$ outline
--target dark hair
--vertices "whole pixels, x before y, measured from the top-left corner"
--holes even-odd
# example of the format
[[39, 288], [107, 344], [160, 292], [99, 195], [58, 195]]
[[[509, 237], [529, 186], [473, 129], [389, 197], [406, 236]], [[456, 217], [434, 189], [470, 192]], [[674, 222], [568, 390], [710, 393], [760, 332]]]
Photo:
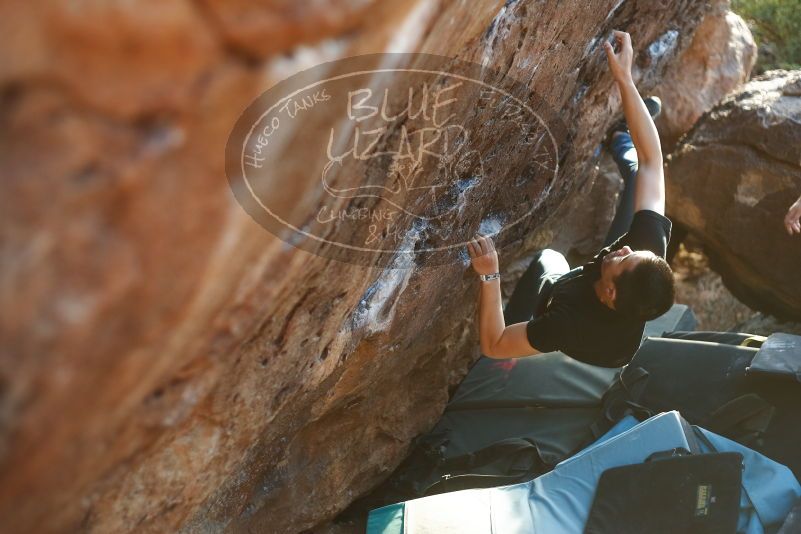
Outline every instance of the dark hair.
[[673, 303], [675, 295], [674, 279], [671, 268], [663, 258], [655, 256], [645, 258], [638, 263], [636, 267], [619, 275], [614, 281], [616, 289], [615, 306], [616, 310], [630, 317], [645, 321], [655, 319], [669, 310]]

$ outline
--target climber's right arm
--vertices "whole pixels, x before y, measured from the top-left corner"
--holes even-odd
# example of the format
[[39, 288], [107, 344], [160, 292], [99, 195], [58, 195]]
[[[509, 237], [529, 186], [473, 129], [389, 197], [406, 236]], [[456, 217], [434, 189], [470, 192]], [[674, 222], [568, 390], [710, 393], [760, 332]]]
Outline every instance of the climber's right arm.
[[618, 83], [623, 102], [626, 118], [638, 158], [638, 167], [636, 178], [634, 200], [634, 212], [646, 209], [664, 215], [665, 209], [665, 187], [662, 155], [657, 130], [633, 82]]
[[665, 189], [662, 152], [657, 129], [633, 81], [631, 74], [631, 66], [633, 54], [629, 33], [615, 31], [614, 36], [620, 48], [619, 53], [615, 54], [612, 45], [606, 41], [605, 46], [608, 61], [619, 90], [626, 120], [638, 158], [638, 169], [635, 189], [634, 208], [635, 212], [644, 209], [651, 210], [664, 215], [665, 199]]

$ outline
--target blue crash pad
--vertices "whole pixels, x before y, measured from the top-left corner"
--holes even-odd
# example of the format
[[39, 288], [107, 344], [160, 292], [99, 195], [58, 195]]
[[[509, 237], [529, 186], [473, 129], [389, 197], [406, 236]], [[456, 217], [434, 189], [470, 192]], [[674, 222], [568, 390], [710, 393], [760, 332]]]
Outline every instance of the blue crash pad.
[[[582, 532], [599, 478], [605, 469], [644, 462], [653, 453], [676, 448], [698, 451], [692, 431], [677, 412], [667, 412], [651, 418], [628, 430], [599, 443], [560, 463], [550, 472], [529, 482], [496, 488], [465, 490], [406, 501], [403, 505], [403, 526], [397, 522], [380, 528], [368, 528], [368, 534], [456, 534], [489, 534], [493, 532], [528, 534], [539, 532], [553, 534]], [[370, 512], [370, 517], [388, 514], [387, 506]]]
[[578, 534], [583, 531], [600, 476], [606, 469], [643, 462], [654, 453], [681, 447], [693, 453], [718, 452], [739, 452], [744, 458], [743, 488], [738, 533], [761, 534], [777, 529], [801, 494], [801, 486], [789, 469], [744, 446], [698, 427], [690, 427], [676, 411], [659, 414], [639, 424], [633, 417], [625, 418], [597, 441], [572, 457], [558, 464], [552, 471], [529, 482], [496, 488], [465, 490], [412, 500], [371, 511], [368, 521], [368, 534], [489, 534], [493, 532], [516, 533]]
[[[743, 455], [744, 466], [739, 518], [737, 532], [747, 534], [760, 534], [773, 531], [781, 525], [794, 505], [801, 496], [801, 486], [789, 468], [768, 458], [761, 454], [738, 443], [696, 426], [695, 431], [701, 433], [703, 437], [698, 444], [702, 452], [737, 452]], [[632, 416], [626, 416], [593, 444], [586, 448], [582, 453], [637, 425], [638, 421]]]

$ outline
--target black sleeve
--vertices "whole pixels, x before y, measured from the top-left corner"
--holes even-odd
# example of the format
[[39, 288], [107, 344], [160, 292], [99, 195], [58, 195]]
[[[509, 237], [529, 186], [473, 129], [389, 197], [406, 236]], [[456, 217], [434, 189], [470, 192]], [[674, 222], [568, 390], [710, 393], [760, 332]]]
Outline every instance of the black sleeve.
[[621, 237], [612, 249], [614, 250], [623, 246], [627, 245], [634, 250], [650, 250], [660, 257], [665, 258], [672, 227], [671, 221], [666, 217], [656, 212], [649, 210], [641, 210], [635, 213], [628, 232]]
[[566, 341], [565, 334], [570, 331], [568, 317], [563, 313], [558, 310], [553, 310], [545, 313], [528, 321], [526, 327], [526, 331], [529, 344], [535, 349], [541, 352], [551, 352], [564, 349]]

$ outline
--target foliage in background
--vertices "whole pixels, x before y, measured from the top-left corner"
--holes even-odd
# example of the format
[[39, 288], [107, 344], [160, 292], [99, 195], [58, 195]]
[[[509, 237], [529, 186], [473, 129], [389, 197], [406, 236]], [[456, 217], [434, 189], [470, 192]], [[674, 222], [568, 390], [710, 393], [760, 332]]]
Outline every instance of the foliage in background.
[[759, 56], [755, 70], [755, 74], [761, 73], [767, 70], [779, 68], [788, 69], [801, 69], [801, 0], [732, 0], [732, 10], [745, 19], [749, 26], [759, 47]]

